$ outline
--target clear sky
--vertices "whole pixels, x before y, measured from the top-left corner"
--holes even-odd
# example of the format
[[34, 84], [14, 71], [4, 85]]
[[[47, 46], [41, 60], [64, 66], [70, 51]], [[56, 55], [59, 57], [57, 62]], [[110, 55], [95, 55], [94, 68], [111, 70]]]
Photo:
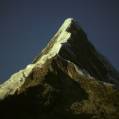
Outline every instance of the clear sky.
[[27, 64], [31, 63], [33, 59], [47, 43], [49, 40], [57, 30], [64, 20], [69, 17], [76, 19], [83, 28], [87, 34], [89, 39], [101, 53], [105, 55], [114, 66], [119, 70], [119, 32], [119, 0], [0, 0], [0, 82], [7, 80], [12, 73], [16, 72], [20, 69], [24, 68]]

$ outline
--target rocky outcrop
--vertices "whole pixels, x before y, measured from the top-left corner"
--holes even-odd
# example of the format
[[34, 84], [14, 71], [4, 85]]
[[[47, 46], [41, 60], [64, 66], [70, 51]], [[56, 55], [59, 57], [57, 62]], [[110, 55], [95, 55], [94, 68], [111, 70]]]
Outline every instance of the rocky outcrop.
[[78, 26], [77, 22], [71, 18], [65, 20], [65, 21], [59, 30], [49, 42], [47, 46], [43, 50], [40, 55], [37, 56], [31, 64], [30, 64], [24, 69], [12, 75], [10, 79], [4, 83], [0, 85], [0, 110], [1, 114], [0, 117], [3, 119], [9, 118], [16, 119], [67, 119], [65, 118], [72, 119], [119, 119], [119, 88], [118, 90], [119, 84], [119, 74], [103, 56], [97, 52], [93, 45], [89, 42], [86, 35], [80, 26]]

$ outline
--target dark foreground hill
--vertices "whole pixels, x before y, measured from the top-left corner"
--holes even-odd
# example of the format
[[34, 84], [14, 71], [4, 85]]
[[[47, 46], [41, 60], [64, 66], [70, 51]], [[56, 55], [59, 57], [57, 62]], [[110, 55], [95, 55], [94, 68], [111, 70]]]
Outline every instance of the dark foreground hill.
[[31, 64], [30, 64], [24, 69], [12, 75], [10, 79], [4, 83], [0, 85], [0, 119], [119, 119], [119, 75], [118, 73], [105, 58], [105, 57], [98, 53], [91, 43], [88, 40], [86, 35], [82, 29], [73, 19], [70, 18], [66, 20], [58, 31], [43, 50], [40, 55], [37, 56]]

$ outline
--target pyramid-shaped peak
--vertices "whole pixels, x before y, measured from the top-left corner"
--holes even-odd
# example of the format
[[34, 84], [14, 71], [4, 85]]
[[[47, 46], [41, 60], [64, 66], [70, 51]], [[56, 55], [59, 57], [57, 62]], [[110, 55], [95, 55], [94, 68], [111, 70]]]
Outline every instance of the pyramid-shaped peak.
[[[37, 63], [40, 64], [45, 64], [48, 60], [52, 60], [56, 55], [60, 56], [64, 59], [75, 63], [77, 66], [81, 67], [87, 71], [88, 72], [94, 77], [103, 81], [114, 83], [118, 84], [116, 83], [119, 81], [112, 80], [113, 78], [116, 79], [112, 72], [113, 72], [113, 70], [112, 66], [108, 63], [104, 57], [105, 56], [100, 55], [95, 48], [89, 41], [85, 32], [84, 31], [77, 22], [77, 21], [72, 18], [67, 18], [63, 23], [57, 32], [49, 42], [48, 44], [43, 50], [40, 55], [39, 55], [34, 59], [33, 64]], [[114, 77], [112, 78], [108, 78], [109, 77]], [[110, 68], [110, 73], [109, 71]], [[107, 76], [108, 73], [108, 77]]]
[[[65, 20], [61, 26], [53, 37], [49, 42], [47, 46], [43, 49], [42, 53], [35, 58], [33, 62], [34, 63], [38, 62], [39, 63], [43, 64], [48, 60], [46, 59], [50, 59], [58, 54], [59, 54], [60, 51], [62, 47], [67, 45], [71, 39], [71, 36], [75, 30], [75, 33], [76, 31], [79, 35], [77, 27], [78, 28], [79, 28], [76, 23], [76, 21], [72, 18], [69, 18], [65, 19]], [[74, 39], [72, 39], [72, 40], [76, 40]], [[82, 32], [81, 30], [80, 32]]]
[[75, 18], [67, 18], [66, 20], [65, 18], [63, 25], [67, 25], [65, 24], [69, 25], [76, 20], [73, 19]]
[[60, 31], [64, 31], [68, 29], [72, 24], [73, 23], [76, 21], [72, 18], [68, 18], [66, 19], [65, 20], [63, 24], [62, 24], [59, 30]]

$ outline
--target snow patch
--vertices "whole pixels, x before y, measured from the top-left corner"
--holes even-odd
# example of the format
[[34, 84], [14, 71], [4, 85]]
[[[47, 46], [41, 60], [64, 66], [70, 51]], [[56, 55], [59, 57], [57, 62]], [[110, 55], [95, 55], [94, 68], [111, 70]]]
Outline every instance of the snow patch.
[[55, 42], [53, 46], [49, 51], [47, 54], [43, 55], [37, 63], [40, 64], [44, 64], [47, 60], [52, 58], [53, 57], [57, 54], [59, 53], [60, 49], [64, 42], [65, 43], [66, 43], [70, 37], [71, 35], [71, 33], [66, 30], [70, 27], [73, 20], [72, 18], [69, 18], [65, 20], [65, 21], [56, 34], [60, 34], [59, 35]]

